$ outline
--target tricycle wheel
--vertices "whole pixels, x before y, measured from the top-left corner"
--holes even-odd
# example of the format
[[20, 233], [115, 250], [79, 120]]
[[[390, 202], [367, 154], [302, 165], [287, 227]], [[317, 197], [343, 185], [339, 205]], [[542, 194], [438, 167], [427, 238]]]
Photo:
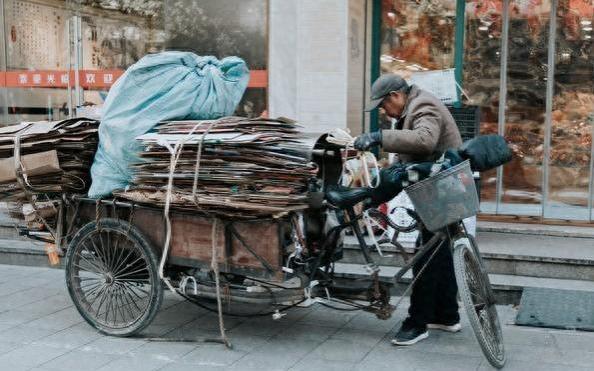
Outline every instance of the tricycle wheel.
[[136, 227], [123, 220], [104, 218], [99, 220], [99, 226], [95, 220], [85, 225], [76, 233], [68, 247], [66, 255], [66, 282], [70, 296], [81, 316], [91, 325], [103, 333], [116, 336], [129, 336], [139, 332], [149, 325], [161, 305], [163, 297], [163, 289], [158, 274], [158, 261], [155, 253], [147, 240]]

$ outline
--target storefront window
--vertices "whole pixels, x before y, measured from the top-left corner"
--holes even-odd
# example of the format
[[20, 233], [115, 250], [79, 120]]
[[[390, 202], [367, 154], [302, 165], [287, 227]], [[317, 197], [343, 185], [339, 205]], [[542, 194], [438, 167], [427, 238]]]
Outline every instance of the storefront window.
[[160, 15], [160, 8], [153, 6], [158, 2], [154, 1], [147, 4], [152, 3], [153, 7], [143, 7], [139, 5], [133, 9], [127, 9], [127, 15], [118, 9], [105, 9], [96, 7], [84, 6], [79, 7], [77, 13], [80, 17], [81, 39], [81, 48], [79, 84], [83, 93], [77, 105], [85, 106], [78, 111], [81, 115], [89, 109], [92, 113], [93, 106], [101, 106], [106, 98], [109, 88], [127, 68], [148, 53], [158, 51], [162, 48], [154, 47], [161, 33], [153, 24], [153, 20]]
[[592, 132], [594, 125], [594, 45], [592, 41], [594, 17], [594, 5], [591, 1], [577, 0], [561, 0], [558, 5], [555, 41], [555, 73], [552, 120], [550, 162], [549, 171], [549, 190], [545, 216], [556, 218], [573, 219], [586, 219], [590, 217], [588, 208], [591, 189], [591, 172]]
[[[428, 2], [420, 2], [412, 0], [382, 0], [381, 53], [381, 73], [396, 73], [408, 79], [415, 72], [449, 69], [454, 67], [454, 44], [456, 0], [440, 0]], [[380, 117], [380, 127], [388, 128], [391, 123], [384, 117]]]
[[551, 8], [550, 0], [543, 0], [536, 3], [520, 0], [514, 0], [509, 2], [509, 24], [505, 124], [505, 135], [508, 140], [519, 147], [523, 156], [518, 156], [503, 168], [502, 206], [500, 210], [505, 213], [512, 212], [525, 215], [541, 215], [543, 189], [542, 191], [545, 129], [547, 77], [547, 57]]
[[[594, 5], [591, 0], [533, 0], [467, 0], [465, 4], [465, 27], [463, 57], [462, 104], [480, 107], [482, 134], [502, 133], [521, 153], [499, 171], [489, 171], [481, 174], [481, 212], [579, 220], [592, 219], [594, 199], [593, 153], [594, 111], [594, 47], [593, 43]], [[384, 0], [382, 4], [381, 69], [383, 73], [394, 72], [408, 77], [416, 72], [452, 68], [454, 51], [455, 2], [441, 1], [427, 2]], [[548, 65], [554, 53], [554, 66]], [[550, 35], [552, 25], [556, 31]]]
[[220, 58], [234, 54], [245, 59], [252, 73], [248, 89], [236, 113], [240, 115], [258, 116], [267, 112], [267, 43], [268, 35], [267, 0], [247, 0], [239, 2], [232, 0], [156, 0], [144, 1], [46, 0], [4, 0], [4, 37], [1, 41], [6, 47], [6, 70], [1, 79], [3, 124], [29, 120], [63, 119], [69, 115], [69, 108], [83, 107], [79, 112], [88, 113], [102, 104], [110, 87], [127, 68], [148, 53], [166, 50], [189, 50], [201, 55], [213, 55]]
[[[502, 35], [502, 22], [503, 18], [501, 1], [488, 1], [478, 0], [466, 2], [465, 18], [465, 36], [463, 74], [463, 87], [468, 97], [464, 97], [466, 104], [478, 106], [480, 110], [481, 123], [480, 130], [481, 134], [498, 134], [499, 113]], [[483, 211], [494, 212], [496, 207], [497, 170], [491, 170], [481, 174], [481, 207]]]
[[242, 57], [253, 72], [250, 85], [238, 107], [237, 114], [244, 116], [258, 116], [266, 112], [267, 102], [267, 80], [266, 76], [267, 62], [268, 29], [267, 22], [267, 0], [244, 0], [240, 1], [232, 0], [175, 0], [164, 2], [163, 21], [163, 27], [167, 37], [166, 48], [196, 51], [198, 55], [213, 55], [220, 58], [231, 55], [236, 55]]
[[6, 66], [3, 72], [2, 87], [4, 100], [2, 109], [4, 113], [2, 123], [15, 123], [21, 121], [29, 121], [66, 118], [68, 114], [69, 98], [68, 80], [69, 50], [69, 24], [70, 12], [57, 1], [45, 3], [20, 0], [4, 0], [4, 39], [0, 40], [4, 45]]

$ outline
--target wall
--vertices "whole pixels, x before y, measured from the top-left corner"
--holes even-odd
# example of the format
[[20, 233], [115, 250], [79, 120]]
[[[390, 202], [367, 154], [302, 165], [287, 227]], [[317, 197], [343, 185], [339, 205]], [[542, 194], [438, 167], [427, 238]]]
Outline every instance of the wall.
[[364, 131], [364, 118], [363, 111], [365, 104], [365, 97], [366, 75], [367, 70], [366, 65], [366, 27], [367, 16], [366, 1], [360, 0], [349, 0], [348, 26], [347, 83], [347, 125], [350, 130], [352, 135], [357, 135]]
[[304, 125], [307, 131], [318, 132], [328, 131], [338, 127], [342, 128], [351, 127], [359, 133], [361, 127], [364, 86], [365, 32], [365, 1], [361, 0], [344, 1], [340, 0], [308, 0], [296, 1], [270, 0], [269, 90], [269, 107], [271, 116], [285, 116], [297, 119]]

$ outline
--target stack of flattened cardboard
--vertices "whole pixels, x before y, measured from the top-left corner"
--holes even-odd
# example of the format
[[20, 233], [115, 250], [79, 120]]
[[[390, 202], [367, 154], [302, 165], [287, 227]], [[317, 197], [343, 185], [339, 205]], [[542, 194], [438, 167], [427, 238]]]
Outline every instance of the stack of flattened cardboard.
[[[309, 159], [309, 149], [297, 124], [287, 119], [251, 119], [235, 117], [227, 117], [214, 121], [177, 121], [161, 123], [155, 132], [146, 134], [138, 138], [145, 150], [140, 154], [144, 161], [133, 165], [134, 173], [134, 187], [124, 191], [115, 192], [116, 195], [136, 201], [161, 205], [165, 203], [170, 174], [172, 178], [171, 206], [175, 207], [202, 211], [221, 216], [247, 218], [282, 214], [307, 207], [307, 182], [317, 174], [317, 167]], [[171, 163], [172, 157], [176, 160], [172, 170]], [[201, 152], [197, 153], [201, 142]]]
[[27, 199], [25, 191], [32, 195], [44, 194], [49, 195], [65, 192], [78, 193], [86, 193], [90, 182], [89, 170], [98, 144], [98, 131], [99, 121], [77, 118], [62, 121], [50, 122], [28, 122], [0, 128], [0, 200], [5, 201], [22, 201]]

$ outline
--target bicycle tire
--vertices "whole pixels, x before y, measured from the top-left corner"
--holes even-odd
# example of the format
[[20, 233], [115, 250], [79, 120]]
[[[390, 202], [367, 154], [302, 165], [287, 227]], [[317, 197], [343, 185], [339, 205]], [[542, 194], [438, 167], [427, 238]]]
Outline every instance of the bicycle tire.
[[491, 296], [492, 292], [486, 285], [490, 285], [488, 277], [473, 249], [465, 243], [461, 243], [454, 246], [453, 262], [459, 293], [471, 326], [483, 353], [492, 366], [501, 369], [505, 364], [506, 358], [502, 332], [494, 300]]
[[[160, 308], [163, 298], [163, 290], [158, 273], [158, 260], [154, 250], [148, 241], [137, 228], [123, 220], [108, 218], [104, 218], [99, 221], [99, 228], [96, 221], [88, 222], [76, 233], [69, 245], [66, 253], [65, 276], [69, 294], [76, 308], [86, 322], [104, 334], [123, 337], [134, 335], [146, 328], [152, 321]], [[104, 302], [108, 304], [101, 310]], [[113, 318], [110, 324], [109, 315]], [[116, 320], [119, 314], [120, 321]]]

